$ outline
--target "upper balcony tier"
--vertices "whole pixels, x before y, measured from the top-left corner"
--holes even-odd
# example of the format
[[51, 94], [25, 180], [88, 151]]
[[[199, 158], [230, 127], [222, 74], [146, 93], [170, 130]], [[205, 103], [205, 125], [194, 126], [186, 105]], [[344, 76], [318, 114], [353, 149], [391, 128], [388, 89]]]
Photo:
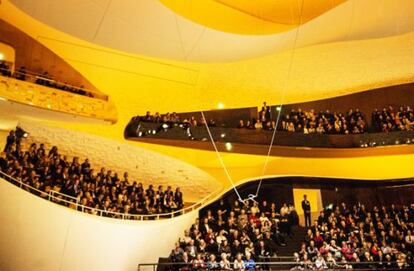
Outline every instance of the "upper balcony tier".
[[117, 119], [117, 112], [114, 104], [107, 96], [95, 91], [75, 87], [46, 78], [39, 75], [27, 73], [21, 74], [17, 72], [12, 76], [0, 75], [0, 99], [4, 102], [8, 102], [17, 103], [21, 105], [34, 107], [40, 109], [51, 110], [56, 112], [68, 114], [73, 116], [77, 116], [100, 120], [111, 123], [116, 123]]
[[212, 110], [203, 112], [169, 113], [164, 115], [148, 113], [144, 116], [133, 117], [125, 129], [125, 138], [152, 143], [212, 150], [211, 139], [215, 141], [219, 150], [243, 153], [267, 155], [270, 143], [274, 146], [280, 146], [322, 148], [361, 148], [414, 143], [414, 113], [412, 107], [414, 103], [414, 84], [405, 84], [370, 90], [359, 93], [327, 99], [297, 104], [275, 105], [270, 106]]

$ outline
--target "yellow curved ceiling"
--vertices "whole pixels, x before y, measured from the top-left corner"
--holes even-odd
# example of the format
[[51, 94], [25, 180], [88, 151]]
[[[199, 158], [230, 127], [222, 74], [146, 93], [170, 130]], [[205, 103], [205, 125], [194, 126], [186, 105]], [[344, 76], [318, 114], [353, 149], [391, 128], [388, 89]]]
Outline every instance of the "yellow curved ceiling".
[[290, 30], [315, 18], [346, 1], [347, 0], [314, 0], [310, 1], [292, 0], [261, 0], [260, 2], [248, 0], [211, 0], [189, 1], [161, 0], [159, 1], [175, 12], [195, 22], [214, 29], [230, 33], [245, 34], [253, 35], [278, 33]]

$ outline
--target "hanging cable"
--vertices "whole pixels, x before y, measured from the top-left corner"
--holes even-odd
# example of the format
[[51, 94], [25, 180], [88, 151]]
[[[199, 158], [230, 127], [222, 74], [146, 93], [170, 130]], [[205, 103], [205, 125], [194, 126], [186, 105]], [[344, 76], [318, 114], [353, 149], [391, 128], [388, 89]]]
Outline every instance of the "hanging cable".
[[200, 111], [201, 113], [202, 118], [207, 130], [209, 136], [215, 151], [219, 161], [221, 164], [226, 175], [232, 186], [232, 187], [236, 194], [240, 202], [245, 203], [245, 202], [241, 197], [235, 185], [231, 176], [228, 171], [227, 167], [226, 167], [222, 158], [219, 152], [213, 137], [210, 130], [208, 126], [208, 124], [203, 111]]
[[266, 171], [269, 160], [269, 159], [274, 142], [277, 130], [282, 112], [282, 108], [285, 97], [286, 92], [288, 83], [291, 75], [294, 57], [297, 45], [297, 42], [299, 34], [300, 27], [302, 24], [302, 18], [303, 12], [304, 0], [302, 0], [302, 2], [300, 10], [300, 15], [299, 24], [296, 30], [293, 46], [289, 64], [288, 68], [288, 72], [286, 78], [282, 91], [281, 103], [280, 104], [274, 130], [272, 134], [271, 140], [265, 160], [263, 167], [261, 176], [255, 195], [253, 195], [251, 199], [258, 197], [261, 186], [263, 181], [263, 177]]
[[[226, 176], [230, 183], [238, 198], [238, 200], [244, 204], [246, 204], [246, 201], [242, 199], [238, 191], [230, 174], [229, 173], [227, 168], [219, 152], [213, 137], [209, 128], [203, 111], [200, 111], [202, 118], [204, 122], [209, 136], [219, 161], [226, 175]], [[183, 54], [184, 60], [187, 67], [188, 65], [188, 57], [192, 52], [198, 44], [206, 29], [207, 28], [204, 28], [201, 34], [187, 55], [186, 51], [185, 53], [184, 42], [181, 33], [177, 18], [177, 16], [175, 16], [175, 21], [178, 34], [180, 41], [181, 47]]]

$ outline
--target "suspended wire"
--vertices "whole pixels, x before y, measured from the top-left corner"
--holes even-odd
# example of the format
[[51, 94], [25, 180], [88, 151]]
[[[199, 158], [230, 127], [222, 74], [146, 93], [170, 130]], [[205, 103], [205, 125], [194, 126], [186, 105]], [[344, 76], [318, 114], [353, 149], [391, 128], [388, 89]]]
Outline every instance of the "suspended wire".
[[[237, 196], [239, 201], [245, 204], [247, 203], [242, 199], [242, 198], [239, 193], [229, 172], [219, 152], [213, 137], [209, 128], [203, 111], [200, 111], [203, 120], [207, 130], [210, 139], [214, 148], [215, 152], [222, 167], [226, 175], [226, 176], [230, 183]], [[188, 54], [185, 52], [184, 43], [181, 33], [180, 28], [178, 21], [177, 16], [175, 16], [175, 21], [178, 34], [180, 41], [181, 49], [183, 53], [184, 59], [186, 66], [188, 66], [188, 57], [192, 52], [198, 44], [206, 29], [206, 27], [205, 27], [193, 46], [190, 50]]]
[[258, 197], [261, 186], [263, 181], [263, 177], [266, 171], [268, 164], [271, 152], [275, 139], [275, 137], [279, 123], [281, 114], [282, 114], [282, 109], [288, 84], [289, 82], [292, 70], [294, 57], [295, 55], [299, 33], [300, 28], [302, 24], [302, 18], [303, 12], [304, 0], [302, 0], [302, 2], [300, 10], [300, 15], [299, 24], [296, 30], [293, 46], [289, 64], [288, 68], [288, 72], [286, 78], [282, 91], [281, 103], [280, 103], [274, 131], [273, 131], [271, 140], [265, 160], [261, 176], [255, 195], [253, 195], [252, 199]]
[[235, 185], [231, 176], [228, 171], [227, 167], [226, 167], [222, 158], [219, 152], [213, 137], [209, 128], [203, 111], [200, 111], [202, 116], [203, 121], [205, 125], [209, 136], [215, 151], [219, 161], [220, 162], [222, 167], [235, 192], [240, 202], [244, 202], [244, 201], [240, 195]]

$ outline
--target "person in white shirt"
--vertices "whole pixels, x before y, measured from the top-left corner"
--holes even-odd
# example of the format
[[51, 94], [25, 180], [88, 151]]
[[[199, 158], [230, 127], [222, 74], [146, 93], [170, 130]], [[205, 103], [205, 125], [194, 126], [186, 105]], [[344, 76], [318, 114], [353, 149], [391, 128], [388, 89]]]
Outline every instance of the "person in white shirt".
[[242, 256], [239, 252], [236, 256], [236, 257], [233, 263], [233, 270], [245, 271], [243, 270], [245, 270], [245, 266], [244, 262], [242, 258]]
[[326, 269], [328, 268], [324, 258], [323, 257], [319, 252], [317, 258], [315, 261], [315, 268], [318, 270]]
[[227, 258], [227, 254], [226, 253], [222, 253], [221, 255], [220, 268], [222, 270], [231, 270], [231, 266], [230, 262]]

